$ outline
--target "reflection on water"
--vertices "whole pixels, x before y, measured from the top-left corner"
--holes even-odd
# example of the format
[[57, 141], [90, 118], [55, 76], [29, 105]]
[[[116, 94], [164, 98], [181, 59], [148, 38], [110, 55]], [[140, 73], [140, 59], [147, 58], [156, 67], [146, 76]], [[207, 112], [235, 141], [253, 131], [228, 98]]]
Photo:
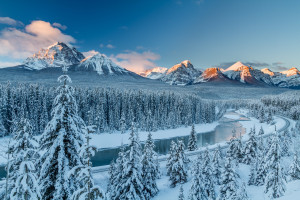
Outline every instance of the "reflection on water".
[[[209, 145], [225, 141], [229, 141], [232, 136], [234, 130], [239, 137], [239, 134], [244, 135], [245, 133], [245, 128], [242, 127], [241, 124], [233, 120], [228, 121], [224, 122], [217, 126], [215, 130], [207, 133], [197, 134], [197, 139], [198, 139], [197, 143], [198, 147]], [[100, 149], [91, 160], [92, 160], [93, 166], [97, 166], [108, 165], [113, 160], [117, 158], [119, 150], [119, 148], [114, 148], [112, 149]], [[155, 140], [155, 146], [156, 146], [155, 150], [158, 154], [163, 155], [168, 153], [171, 141], [180, 139], [184, 140], [185, 145], [187, 145], [189, 136], [185, 136], [181, 137], [177, 137], [159, 140]], [[5, 172], [4, 167], [0, 167], [0, 177], [4, 177], [6, 173]]]

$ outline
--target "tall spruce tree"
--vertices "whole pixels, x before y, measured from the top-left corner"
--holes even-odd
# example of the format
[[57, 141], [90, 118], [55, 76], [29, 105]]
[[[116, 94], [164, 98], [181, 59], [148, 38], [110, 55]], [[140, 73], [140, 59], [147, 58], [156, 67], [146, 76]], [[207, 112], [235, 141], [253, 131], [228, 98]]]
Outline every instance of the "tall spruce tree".
[[174, 161], [176, 152], [177, 152], [177, 144], [172, 140], [170, 145], [169, 156], [167, 160], [166, 169], [167, 167], [167, 175], [170, 175]]
[[84, 143], [84, 135], [86, 135], [86, 126], [83, 120], [78, 116], [76, 99], [73, 97], [74, 91], [73, 87], [69, 86], [67, 83], [72, 81], [68, 75], [62, 75], [57, 80], [63, 84], [57, 88], [57, 95], [54, 100], [53, 105], [53, 109], [51, 113], [51, 119], [48, 123], [44, 131], [40, 140], [40, 150], [45, 152], [40, 160], [40, 176], [39, 181], [41, 188], [41, 192], [43, 200], [49, 200], [54, 199], [58, 200], [71, 199], [74, 192], [78, 189], [78, 185], [81, 181], [79, 177], [69, 177], [69, 171], [75, 167], [83, 165], [82, 159], [80, 155], [80, 151]]
[[255, 129], [251, 129], [250, 133], [249, 134], [249, 138], [245, 145], [243, 152], [243, 157], [244, 155], [243, 162], [244, 163], [248, 165], [253, 162], [256, 157], [257, 145], [257, 140], [255, 134]]
[[158, 169], [156, 165], [155, 158], [154, 159], [155, 154], [154, 150], [155, 146], [153, 141], [152, 138], [152, 134], [149, 132], [144, 148], [144, 151], [142, 159], [142, 176], [144, 183], [144, 190], [145, 198], [148, 199], [155, 196], [158, 192], [158, 188], [156, 182], [157, 177], [158, 179], [159, 174]]
[[15, 127], [13, 140], [9, 148], [9, 152], [11, 152], [12, 158], [9, 168], [10, 175], [9, 176], [9, 181], [7, 193], [10, 197], [10, 199], [22, 199], [26, 200], [35, 199], [40, 199], [41, 197], [37, 180], [37, 169], [35, 168], [35, 164], [40, 155], [37, 152], [38, 143], [33, 136], [33, 131], [32, 127], [27, 119], [21, 118], [19, 122], [17, 122]]
[[280, 163], [281, 159], [281, 152], [280, 148], [279, 141], [278, 133], [275, 133], [272, 140], [272, 144], [266, 156], [266, 162], [267, 176], [265, 182], [265, 193], [269, 193], [269, 197], [272, 198], [278, 198], [282, 196], [285, 192], [286, 188], [285, 184], [286, 184], [285, 176], [282, 172], [282, 168]]
[[184, 152], [185, 147], [184, 144], [182, 140], [179, 140], [177, 144], [177, 147], [176, 152], [173, 159], [173, 163], [171, 167], [170, 175], [170, 179], [169, 177], [171, 187], [175, 187], [178, 184], [182, 184], [186, 182], [187, 182], [188, 171], [187, 173], [189, 160], [187, 157]]
[[139, 138], [134, 123], [133, 123], [131, 127], [130, 140], [129, 149], [127, 153], [128, 157], [125, 164], [124, 163], [123, 181], [119, 186], [121, 187], [120, 196], [119, 200], [129, 200], [133, 199], [138, 200], [145, 200], [146, 198], [144, 192], [144, 184], [142, 176], [142, 167], [141, 160], [142, 152], [141, 150]]
[[184, 200], [185, 199], [184, 195], [183, 191], [184, 192], [182, 184], [180, 186], [179, 193], [178, 200]]
[[220, 187], [220, 191], [219, 200], [223, 200], [236, 199], [238, 196], [238, 192], [239, 188], [237, 178], [239, 177], [235, 170], [233, 165], [232, 164], [232, 158], [228, 157], [227, 156], [224, 170], [222, 176], [222, 181]]
[[194, 151], [198, 148], [197, 145], [197, 138], [195, 130], [195, 127], [193, 123], [191, 131], [189, 138], [188, 144], [188, 148], [186, 148], [190, 151]]
[[123, 175], [126, 168], [125, 164], [127, 163], [127, 159], [125, 149], [125, 147], [122, 143], [121, 148], [119, 153], [114, 167], [115, 169], [112, 173], [110, 177], [109, 183], [111, 183], [113, 184], [108, 187], [107, 195], [106, 196], [107, 200], [119, 200], [122, 194], [123, 190], [123, 184], [125, 180]]
[[192, 184], [189, 193], [189, 199], [192, 200], [200, 200], [207, 199], [207, 198], [204, 186], [203, 184], [204, 182], [202, 174], [202, 168], [201, 163], [202, 159], [201, 155], [198, 155], [196, 162], [194, 164], [192, 172]]
[[288, 173], [292, 180], [296, 180], [300, 179], [300, 164], [298, 156], [298, 155], [295, 151], [293, 158], [293, 160], [290, 166], [289, 171]]
[[222, 166], [222, 161], [220, 147], [219, 145], [214, 151], [213, 153], [212, 164], [212, 174], [215, 184], [220, 185], [221, 183], [221, 178], [222, 170], [221, 172]]
[[90, 146], [89, 143], [90, 138], [89, 133], [94, 133], [96, 127], [92, 126], [88, 126], [87, 129], [87, 133], [85, 142], [80, 151], [80, 157], [81, 155], [83, 161], [83, 165], [79, 165], [73, 168], [70, 173], [70, 178], [71, 180], [76, 179], [75, 177], [80, 180], [77, 184], [78, 184], [78, 189], [74, 192], [72, 196], [72, 200], [97, 200], [104, 199], [104, 192], [97, 186], [95, 186], [92, 175], [92, 163], [90, 160], [91, 156], [94, 156], [96, 151], [96, 147]]
[[210, 150], [206, 149], [203, 155], [202, 171], [203, 181], [203, 188], [204, 186], [205, 196], [209, 199], [215, 199], [216, 197], [213, 179], [212, 176], [212, 170], [210, 156], [209, 151]]

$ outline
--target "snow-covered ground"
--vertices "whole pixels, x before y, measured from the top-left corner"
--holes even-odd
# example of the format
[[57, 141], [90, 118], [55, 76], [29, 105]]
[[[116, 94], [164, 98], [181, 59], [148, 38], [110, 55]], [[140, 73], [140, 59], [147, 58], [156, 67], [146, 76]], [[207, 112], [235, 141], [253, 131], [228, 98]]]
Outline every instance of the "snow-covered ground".
[[[166, 174], [166, 161], [160, 162], [160, 168], [162, 173], [162, 177], [156, 181], [159, 189], [159, 192], [157, 196], [152, 199], [156, 200], [173, 200], [178, 198], [179, 190], [180, 187], [170, 188], [169, 178]], [[279, 117], [274, 117], [274, 124], [270, 125], [265, 123], [260, 123], [256, 118], [250, 118], [250, 121], [240, 121], [241, 125], [246, 128], [246, 132], [248, 133], [251, 128], [256, 127], [257, 134], [261, 126], [264, 128], [265, 134], [269, 134], [275, 132], [275, 124], [277, 130], [283, 128], [286, 124], [285, 120]], [[287, 183], [286, 187], [287, 189], [284, 196], [278, 199], [281, 200], [295, 200], [300, 199], [300, 181], [298, 180], [296, 181], [292, 181]], [[264, 186], [256, 187], [258, 186], [246, 186], [246, 188], [249, 198], [255, 200], [265, 200], [270, 198], [264, 193]], [[250, 171], [250, 166], [242, 164], [239, 164], [237, 171], [240, 176], [240, 183], [244, 182], [247, 183]], [[102, 187], [105, 190], [108, 179], [108, 172], [102, 172], [94, 174], [95, 183]], [[191, 185], [191, 174], [189, 174], [188, 182], [183, 185], [184, 192], [185, 198], [187, 198]], [[282, 164], [286, 170], [291, 161], [286, 157], [282, 162]], [[245, 115], [247, 114], [247, 110], [240, 110], [235, 112]], [[238, 119], [236, 115], [224, 116], [227, 118], [234, 119], [234, 120]], [[289, 120], [290, 124], [289, 128], [294, 126], [295, 124], [294, 120]], [[243, 140], [248, 140], [248, 135], [243, 135]], [[192, 161], [196, 159], [196, 155], [189, 157]], [[208, 147], [208, 148], [212, 148], [218, 145], [216, 144]], [[221, 145], [222, 146], [226, 144], [226, 142], [222, 142]], [[189, 134], [189, 128], [185, 131]], [[218, 194], [218, 187], [216, 187], [216, 191]]]

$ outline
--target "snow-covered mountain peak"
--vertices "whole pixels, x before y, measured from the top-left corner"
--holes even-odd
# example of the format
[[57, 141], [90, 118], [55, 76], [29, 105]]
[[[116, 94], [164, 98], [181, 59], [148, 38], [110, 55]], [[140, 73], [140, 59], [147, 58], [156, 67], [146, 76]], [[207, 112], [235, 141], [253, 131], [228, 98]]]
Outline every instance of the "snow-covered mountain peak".
[[145, 71], [141, 73], [138, 74], [140, 75], [147, 78], [152, 79], [158, 79], [162, 77], [162, 75], [169, 69], [162, 67], [156, 67]]
[[78, 69], [84, 69], [88, 71], [95, 71], [100, 75], [112, 75], [129, 74], [130, 72], [123, 68], [117, 65], [109, 58], [103, 54], [98, 53], [96, 54], [88, 57], [82, 60], [77, 68]]
[[169, 69], [168, 69], [166, 73], [168, 74], [178, 70], [180, 68], [187, 68], [194, 69], [194, 68], [190, 61], [188, 60], [184, 60], [186, 61], [182, 61], [182, 62], [175, 65]]
[[250, 68], [242, 63], [242, 62], [239, 61], [237, 62], [226, 69], [225, 71], [239, 71], [243, 68]]
[[176, 65], [166, 71], [161, 78], [161, 80], [166, 82], [172, 85], [186, 85], [192, 83], [201, 73], [200, 71], [194, 68], [190, 61], [186, 60]]
[[294, 67], [290, 69], [285, 71], [280, 72], [281, 74], [285, 74], [287, 77], [291, 76], [300, 75], [300, 71], [296, 68]]
[[68, 66], [80, 63], [81, 60], [85, 58], [83, 54], [78, 51], [75, 47], [72, 47], [64, 43], [60, 42], [56, 42], [55, 44], [51, 45], [45, 49], [41, 49], [36, 53], [32, 56], [27, 58], [24, 63], [25, 66], [31, 69], [40, 70], [49, 67], [57, 67]]
[[267, 68], [263, 68], [265, 69], [261, 69], [261, 73], [262, 72], [265, 74], [267, 74], [271, 76], [274, 76], [275, 74], [273, 71]]

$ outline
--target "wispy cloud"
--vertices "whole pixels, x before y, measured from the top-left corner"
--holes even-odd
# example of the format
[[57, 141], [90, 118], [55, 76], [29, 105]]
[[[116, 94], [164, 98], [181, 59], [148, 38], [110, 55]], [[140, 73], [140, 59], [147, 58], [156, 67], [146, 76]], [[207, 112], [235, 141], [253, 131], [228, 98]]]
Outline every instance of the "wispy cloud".
[[100, 44], [100, 46], [99, 44], [100, 48], [104, 48], [113, 49], [115, 48], [115, 46], [111, 44]]
[[124, 30], [128, 30], [128, 27], [126, 26], [121, 26], [120, 29]]
[[52, 25], [53, 26], [61, 29], [62, 30], [66, 30], [67, 28], [67, 26], [65, 25], [63, 25], [59, 23], [54, 22]]
[[0, 68], [10, 67], [19, 65], [22, 63], [18, 62], [1, 62], [0, 60]]
[[54, 27], [48, 22], [43, 21], [39, 20], [40, 21], [33, 21], [28, 25], [26, 25], [24, 30], [15, 28], [6, 28], [0, 32], [0, 56], [5, 56], [13, 58], [24, 58], [30, 55], [35, 52], [42, 47], [46, 47], [58, 41], [63, 42], [70, 44], [71, 43], [75, 43], [76, 41], [72, 36], [62, 33], [59, 29]]
[[106, 47], [110, 49], [112, 49], [116, 47], [111, 44], [107, 44]]
[[87, 52], [82, 52], [85, 57], [87, 57], [95, 55], [99, 53], [100, 52], [93, 50], [91, 50]]
[[153, 62], [160, 59], [160, 55], [157, 54], [150, 51], [145, 51], [141, 53], [134, 51], [126, 51], [125, 53], [121, 53], [116, 55], [111, 55], [110, 58], [117, 64], [131, 71], [136, 72], [142, 72], [148, 69], [150, 69], [158, 66]]
[[9, 17], [0, 17], [0, 24], [4, 24], [14, 26], [22, 26], [25, 25], [21, 22], [16, 20]]

